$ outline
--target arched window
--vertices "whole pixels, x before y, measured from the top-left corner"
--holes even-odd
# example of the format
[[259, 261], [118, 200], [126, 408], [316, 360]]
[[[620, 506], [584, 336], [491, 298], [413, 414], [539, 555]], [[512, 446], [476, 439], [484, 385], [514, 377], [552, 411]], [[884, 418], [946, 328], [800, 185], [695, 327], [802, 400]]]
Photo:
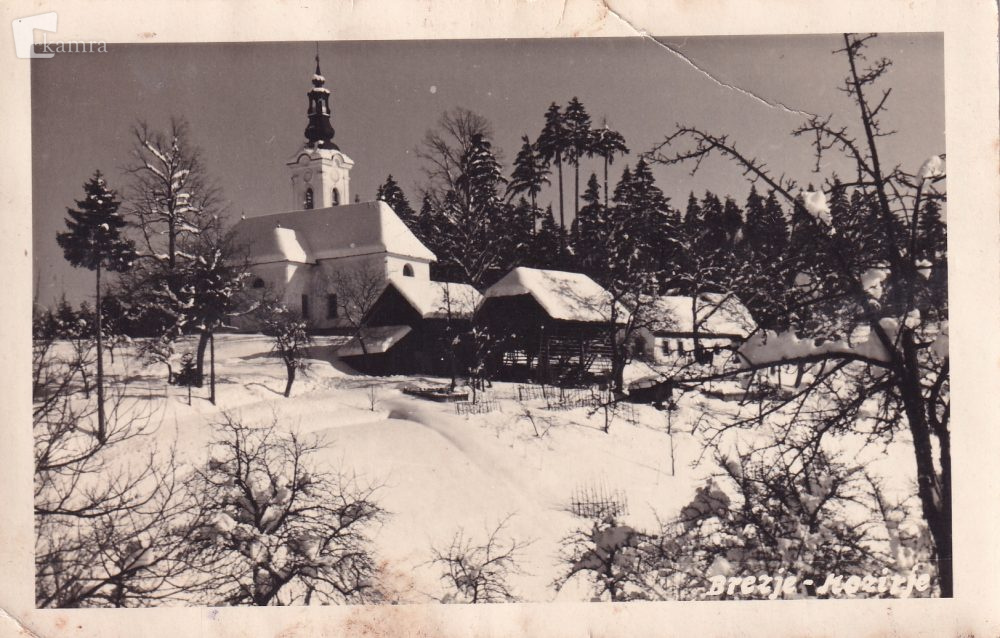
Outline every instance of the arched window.
[[340, 194], [338, 189], [334, 188], [332, 191], [332, 204], [335, 206], [340, 205]]
[[263, 279], [259, 277], [253, 280], [252, 287], [255, 289], [260, 289], [265, 287], [265, 283]]
[[403, 275], [407, 277], [414, 277], [414, 270], [411, 264], [405, 264], [402, 271]]
[[313, 189], [310, 187], [306, 189], [305, 194], [304, 209], [314, 209], [314, 196]]

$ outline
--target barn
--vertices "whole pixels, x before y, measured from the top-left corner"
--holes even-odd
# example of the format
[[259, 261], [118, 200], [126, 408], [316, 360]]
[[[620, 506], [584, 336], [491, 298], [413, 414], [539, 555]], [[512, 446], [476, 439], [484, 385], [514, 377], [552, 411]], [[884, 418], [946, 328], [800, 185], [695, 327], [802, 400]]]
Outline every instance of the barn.
[[533, 380], [546, 383], [575, 383], [606, 375], [610, 370], [611, 340], [616, 337], [617, 329], [628, 321], [629, 313], [624, 307], [614, 302], [610, 294], [588, 276], [578, 273], [520, 267], [513, 270], [485, 291], [483, 301], [476, 314], [475, 322], [490, 336], [494, 349], [489, 353], [491, 372], [499, 378]]
[[750, 312], [736, 296], [717, 293], [702, 293], [695, 296], [660, 296], [644, 309], [647, 319], [637, 332], [637, 349], [641, 350], [650, 362], [661, 365], [680, 364], [696, 362], [720, 366], [730, 359], [732, 349], [755, 330], [756, 324]]
[[474, 313], [483, 296], [470, 285], [411, 278], [396, 277], [390, 279], [383, 291], [364, 317], [361, 338], [356, 337], [338, 349], [338, 356], [354, 368], [370, 374], [422, 374], [445, 376], [461, 371], [464, 363], [456, 358], [455, 340], [469, 331]]

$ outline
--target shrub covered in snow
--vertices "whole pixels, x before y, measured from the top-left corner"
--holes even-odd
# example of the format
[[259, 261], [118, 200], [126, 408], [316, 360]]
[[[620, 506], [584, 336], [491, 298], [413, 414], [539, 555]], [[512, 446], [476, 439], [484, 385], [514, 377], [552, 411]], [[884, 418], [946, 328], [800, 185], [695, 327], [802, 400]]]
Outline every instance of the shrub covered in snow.
[[294, 434], [279, 433], [274, 427], [249, 427], [231, 415], [224, 415], [207, 465], [195, 472], [191, 486], [194, 493], [199, 495], [199, 532], [186, 557], [191, 568], [192, 586], [208, 604], [251, 604], [255, 605], [372, 602], [378, 599], [375, 563], [367, 534], [385, 513], [373, 499], [374, 487], [360, 487], [354, 478], [322, 470], [310, 463], [310, 456], [323, 446]]

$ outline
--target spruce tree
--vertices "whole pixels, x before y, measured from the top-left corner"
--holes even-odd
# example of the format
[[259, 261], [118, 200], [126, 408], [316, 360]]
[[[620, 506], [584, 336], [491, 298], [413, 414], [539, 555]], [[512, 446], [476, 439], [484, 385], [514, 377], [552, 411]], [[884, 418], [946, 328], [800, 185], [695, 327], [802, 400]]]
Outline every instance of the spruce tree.
[[543, 213], [540, 227], [532, 242], [531, 257], [533, 261], [532, 265], [537, 268], [560, 269], [564, 266], [564, 253], [559, 252], [566, 243], [561, 229], [555, 221], [552, 208], [550, 204]]
[[418, 220], [417, 215], [409, 203], [404, 193], [390, 173], [387, 177], [385, 182], [378, 187], [375, 199], [386, 202], [414, 234], [420, 237]]
[[713, 192], [707, 191], [701, 202], [702, 222], [699, 234], [698, 247], [703, 253], [714, 254], [723, 249], [726, 243], [726, 234], [723, 204]]
[[606, 209], [609, 205], [609, 198], [608, 175], [609, 165], [613, 163], [616, 154], [623, 155], [629, 152], [625, 139], [620, 133], [609, 128], [606, 123], [602, 127], [593, 131], [592, 147], [594, 153], [602, 157], [604, 166], [603, 184], [604, 194], [604, 204]]
[[550, 171], [538, 151], [525, 134], [522, 138], [522, 146], [515, 159], [510, 181], [507, 186], [507, 197], [518, 195], [527, 194], [530, 201], [532, 211], [537, 211], [537, 196], [544, 185], [549, 183], [548, 175]]
[[947, 250], [947, 227], [941, 218], [940, 205], [933, 199], [927, 199], [924, 204], [917, 222], [917, 230], [916, 255], [918, 259], [925, 259], [935, 264], [941, 263]]
[[755, 255], [763, 255], [767, 240], [767, 224], [765, 213], [764, 200], [752, 185], [745, 207], [746, 215], [743, 236], [743, 253], [752, 259]]
[[577, 263], [581, 270], [596, 279], [601, 279], [600, 270], [606, 263], [606, 255], [605, 244], [607, 238], [606, 225], [607, 227], [606, 210], [601, 201], [601, 190], [596, 175], [592, 173], [588, 181], [583, 197], [585, 204], [581, 209], [574, 223], [573, 245], [577, 259]]
[[127, 221], [118, 212], [121, 203], [114, 190], [109, 188], [100, 171], [96, 171], [93, 177], [84, 185], [85, 198], [76, 201], [78, 209], [67, 208], [66, 231], [58, 234], [56, 240], [62, 248], [66, 259], [75, 267], [82, 267], [95, 271], [95, 308], [94, 335], [97, 346], [97, 360], [96, 383], [98, 407], [98, 422], [97, 439], [103, 443], [107, 431], [104, 405], [102, 300], [101, 295], [102, 271], [122, 272], [130, 268], [135, 258], [134, 243], [121, 235]]
[[723, 208], [722, 223], [725, 235], [725, 244], [729, 249], [733, 249], [736, 245], [737, 241], [743, 230], [743, 212], [732, 197], [726, 197]]
[[593, 137], [591, 129], [591, 119], [585, 108], [578, 98], [574, 96], [567, 105], [563, 116], [568, 144], [568, 154], [567, 159], [574, 165], [574, 218], [579, 212], [580, 195], [579, 190], [579, 171], [580, 161], [585, 155], [589, 156], [593, 155]]
[[[545, 114], [545, 123], [535, 145], [540, 155], [547, 165], [555, 164], [558, 177], [559, 205], [559, 226], [563, 233], [565, 232], [565, 221], [562, 162], [566, 156], [569, 146], [569, 142], [562, 112], [557, 104], [552, 103]], [[564, 246], [560, 246], [560, 251], [564, 250]]]
[[784, 254], [788, 248], [789, 234], [788, 224], [782, 207], [775, 192], [771, 189], [764, 205], [764, 229], [763, 236], [766, 240], [764, 253], [772, 258], [776, 258]]

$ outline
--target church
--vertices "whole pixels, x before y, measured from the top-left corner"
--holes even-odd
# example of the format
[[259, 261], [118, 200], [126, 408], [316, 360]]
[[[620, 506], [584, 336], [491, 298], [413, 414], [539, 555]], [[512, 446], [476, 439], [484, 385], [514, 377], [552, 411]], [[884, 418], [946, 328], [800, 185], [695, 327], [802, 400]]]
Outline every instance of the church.
[[238, 242], [248, 248], [251, 264], [251, 287], [269, 291], [291, 310], [300, 312], [314, 329], [337, 329], [349, 325], [344, 316], [344, 300], [357, 292], [346, 288], [361, 285], [382, 288], [392, 278], [403, 278], [430, 281], [430, 264], [437, 258], [408, 228], [387, 203], [380, 201], [350, 203], [350, 172], [354, 162], [334, 143], [335, 131], [331, 123], [330, 94], [321, 71], [317, 54], [315, 72], [308, 95], [308, 121], [303, 145], [287, 161], [290, 199], [288, 211], [241, 219], [233, 228]]

